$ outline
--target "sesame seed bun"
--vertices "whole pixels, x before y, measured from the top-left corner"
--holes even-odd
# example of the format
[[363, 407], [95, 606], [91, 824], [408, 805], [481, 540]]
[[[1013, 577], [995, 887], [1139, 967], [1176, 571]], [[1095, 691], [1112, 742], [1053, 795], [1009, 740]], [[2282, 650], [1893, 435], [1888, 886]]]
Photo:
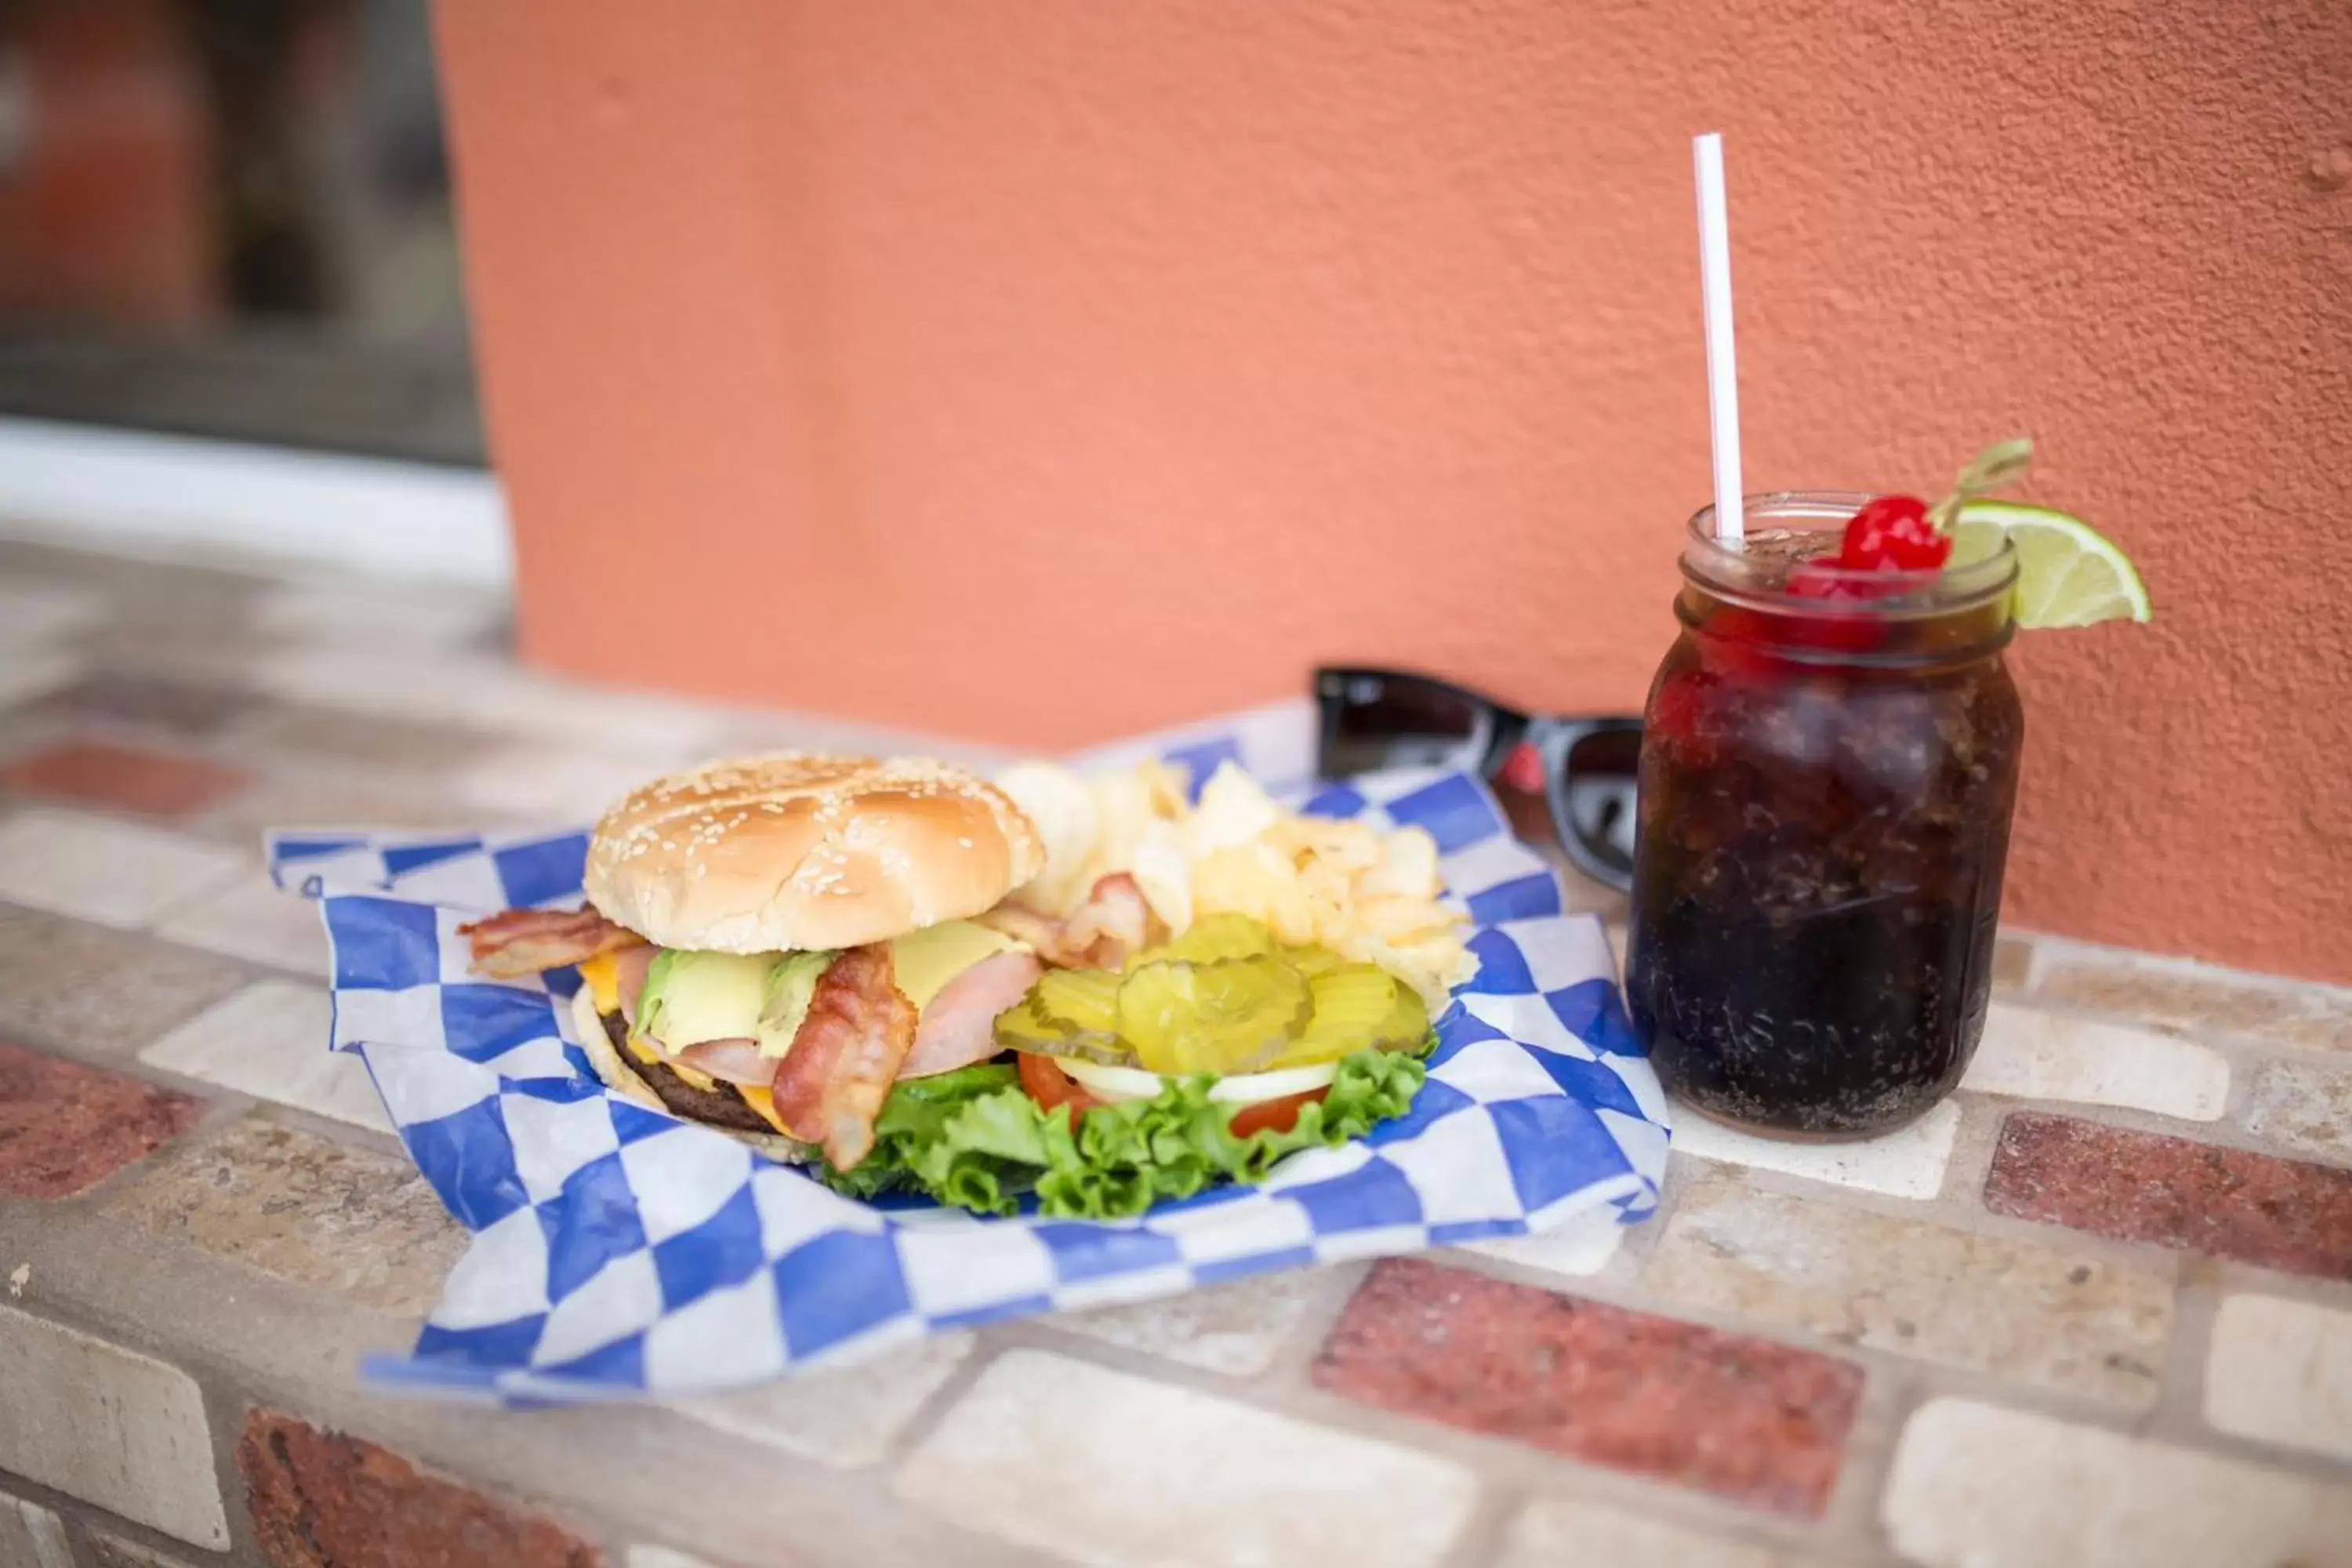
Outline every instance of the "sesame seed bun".
[[974, 774], [935, 761], [787, 753], [711, 764], [654, 781], [614, 805], [598, 824], [588, 850], [584, 883], [588, 899], [605, 917], [664, 947], [741, 953], [852, 947], [985, 911], [1044, 868], [1043, 843], [1026, 816], [1005, 795]]

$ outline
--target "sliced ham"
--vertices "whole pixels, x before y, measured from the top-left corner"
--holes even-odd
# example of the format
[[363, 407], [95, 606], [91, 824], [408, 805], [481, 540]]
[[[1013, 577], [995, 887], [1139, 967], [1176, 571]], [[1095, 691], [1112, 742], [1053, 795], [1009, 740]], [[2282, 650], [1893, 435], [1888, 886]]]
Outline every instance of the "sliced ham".
[[777, 1060], [761, 1055], [756, 1038], [730, 1037], [701, 1042], [671, 1054], [681, 1064], [731, 1084], [767, 1087], [776, 1075]]
[[647, 944], [623, 950], [614, 958], [614, 973], [619, 1011], [629, 1024], [635, 1025], [637, 1006], [652, 963], [659, 949]]
[[992, 1025], [997, 1016], [1019, 1004], [1043, 971], [1034, 954], [1009, 951], [991, 956], [967, 969], [943, 987], [921, 1011], [913, 1047], [898, 1075], [901, 1079], [934, 1076], [986, 1060], [998, 1053]]
[[774, 1110], [795, 1139], [822, 1144], [827, 1159], [836, 1170], [851, 1170], [872, 1151], [874, 1122], [912, 1047], [917, 1029], [916, 1008], [896, 986], [894, 962], [887, 942], [851, 948], [834, 962], [817, 981], [806, 1016], [773, 1079]]
[[583, 962], [605, 952], [619, 952], [644, 945], [645, 938], [607, 920], [591, 906], [575, 910], [508, 910], [460, 926], [457, 933], [468, 938], [472, 969], [490, 978], [515, 978]]
[[1084, 903], [1060, 921], [1009, 902], [977, 917], [979, 922], [1030, 944], [1045, 962], [1058, 967], [1123, 968], [1129, 957], [1150, 942], [1155, 922], [1149, 904], [1131, 874], [1118, 871], [1097, 880]]

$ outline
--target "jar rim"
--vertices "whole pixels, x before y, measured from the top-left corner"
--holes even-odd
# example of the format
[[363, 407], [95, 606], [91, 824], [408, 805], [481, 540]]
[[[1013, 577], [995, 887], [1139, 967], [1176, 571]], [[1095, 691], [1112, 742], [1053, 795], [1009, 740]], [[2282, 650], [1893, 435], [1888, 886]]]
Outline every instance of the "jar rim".
[[[1837, 599], [1837, 614], [1889, 616], [1943, 615], [1980, 605], [2010, 591], [2017, 579], [2018, 559], [2013, 543], [2003, 538], [1996, 553], [1965, 565], [1945, 569], [1885, 573], [1814, 563], [1809, 574], [1832, 583], [1867, 584], [1874, 591], [1866, 596]], [[1690, 518], [1681, 564], [1685, 575], [1711, 593], [1732, 595], [1757, 606], [1793, 613], [1821, 612], [1822, 600], [1797, 595], [1768, 578], [1760, 561], [1714, 536], [1715, 506], [1709, 504]], [[1872, 497], [1869, 492], [1835, 490], [1784, 490], [1747, 495], [1743, 500], [1748, 535], [1776, 528], [1840, 529]]]

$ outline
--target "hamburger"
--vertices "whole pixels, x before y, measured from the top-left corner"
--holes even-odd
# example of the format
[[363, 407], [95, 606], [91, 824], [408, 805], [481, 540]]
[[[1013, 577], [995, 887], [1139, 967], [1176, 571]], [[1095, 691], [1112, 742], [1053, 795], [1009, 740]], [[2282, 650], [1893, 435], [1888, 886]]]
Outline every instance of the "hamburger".
[[775, 1155], [803, 1159], [814, 1145], [837, 1170], [852, 1170], [871, 1148], [873, 1121], [898, 1078], [950, 1072], [995, 1054], [993, 1017], [1019, 1002], [1041, 971], [1034, 943], [972, 921], [1043, 868], [1044, 848], [1027, 816], [980, 777], [942, 763], [793, 753], [714, 763], [653, 781], [614, 805], [593, 827], [583, 878], [588, 906], [578, 911], [510, 910], [465, 927], [478, 971], [504, 977], [574, 965], [581, 982], [570, 1003], [580, 1042], [597, 1073], [613, 1089], [650, 1107], [729, 1131]]
[[[1227, 917], [1199, 921], [1175, 941], [1128, 870], [1106, 869], [1052, 904], [1022, 891], [1047, 864], [1033, 819], [990, 782], [939, 761], [789, 753], [710, 764], [653, 781], [604, 813], [587, 845], [581, 909], [506, 910], [464, 926], [476, 971], [494, 978], [576, 970], [570, 1015], [588, 1063], [612, 1090], [651, 1109], [723, 1131], [857, 1197], [905, 1191], [986, 1213], [1012, 1213], [1026, 1200], [1055, 1216], [1129, 1215], [1225, 1179], [1256, 1180], [1292, 1149], [1339, 1142], [1406, 1110], [1422, 1080], [1429, 1016], [1404, 982], [1328, 952], [1275, 952], [1263, 924]], [[1264, 1071], [1234, 1061], [1155, 1071], [1123, 1036], [1147, 1024], [1181, 1033], [1235, 1025], [1237, 1006], [1273, 1045], [1314, 1046], [1312, 1063]], [[1081, 1028], [1059, 1005], [1081, 1000], [1115, 1011]], [[1117, 1000], [1153, 991], [1163, 1005], [1144, 1016]], [[1315, 961], [1311, 984], [1284, 955]]]

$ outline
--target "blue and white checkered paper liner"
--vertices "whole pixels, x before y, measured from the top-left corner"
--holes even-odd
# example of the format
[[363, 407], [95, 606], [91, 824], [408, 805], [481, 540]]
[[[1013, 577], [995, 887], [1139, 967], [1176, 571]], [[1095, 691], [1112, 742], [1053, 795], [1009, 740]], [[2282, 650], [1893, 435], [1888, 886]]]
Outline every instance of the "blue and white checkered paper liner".
[[[1654, 1209], [1668, 1146], [1664, 1096], [1627, 1028], [1602, 929], [1591, 916], [1564, 917], [1556, 879], [1509, 831], [1492, 796], [1472, 777], [1418, 772], [1288, 791], [1307, 812], [1426, 827], [1439, 842], [1448, 891], [1471, 915], [1479, 969], [1440, 1017], [1429, 1077], [1407, 1115], [1344, 1147], [1293, 1154], [1260, 1187], [1224, 1186], [1121, 1222], [982, 1217], [918, 1201], [856, 1202], [709, 1129], [672, 1120], [604, 1089], [572, 1037], [569, 969], [530, 982], [488, 982], [470, 974], [459, 922], [491, 909], [578, 901], [587, 836], [278, 835], [270, 857], [279, 884], [320, 899], [333, 950], [334, 1047], [361, 1054], [416, 1165], [473, 1237], [409, 1357], [371, 1361], [372, 1382], [514, 1404], [672, 1397], [742, 1386], [998, 1318], [1156, 1297], [1258, 1272], [1549, 1229], [1598, 1204], [1634, 1221]], [[1251, 726], [1161, 746], [1204, 775], [1223, 756], [1279, 766], [1297, 752], [1288, 724], [1265, 723], [1279, 751], [1251, 743]]]

